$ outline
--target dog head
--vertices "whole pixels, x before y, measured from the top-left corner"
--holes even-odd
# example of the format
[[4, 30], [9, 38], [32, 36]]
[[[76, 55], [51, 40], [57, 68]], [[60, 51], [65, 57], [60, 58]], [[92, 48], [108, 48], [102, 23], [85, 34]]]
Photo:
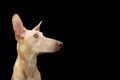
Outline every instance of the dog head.
[[13, 29], [15, 34], [15, 37], [22, 52], [23, 51], [29, 51], [31, 53], [40, 53], [38, 54], [45, 53], [52, 53], [57, 51], [62, 47], [63, 43], [60, 41], [50, 38], [44, 36], [42, 32], [38, 31], [40, 30], [40, 26], [42, 22], [42, 21], [36, 26], [31, 30], [29, 30], [25, 28], [21, 19], [18, 14], [14, 14], [12, 18]]

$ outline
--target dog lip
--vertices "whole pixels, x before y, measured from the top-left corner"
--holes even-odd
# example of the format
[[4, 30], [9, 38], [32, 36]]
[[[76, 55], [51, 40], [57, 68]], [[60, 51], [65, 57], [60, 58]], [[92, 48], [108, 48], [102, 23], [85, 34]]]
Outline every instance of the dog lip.
[[60, 44], [56, 49], [56, 51], [58, 51], [62, 48], [63, 44]]
[[39, 53], [35, 53], [38, 54], [44, 54], [41, 52], [37, 52]]

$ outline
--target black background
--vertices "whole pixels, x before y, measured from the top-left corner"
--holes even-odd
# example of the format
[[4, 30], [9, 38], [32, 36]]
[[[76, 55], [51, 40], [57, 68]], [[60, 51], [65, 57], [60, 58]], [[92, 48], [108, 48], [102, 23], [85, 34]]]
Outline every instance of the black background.
[[[104, 19], [104, 15], [102, 11], [95, 5], [90, 4], [91, 0], [90, 2], [84, 1], [86, 2], [65, 1], [59, 0], [55, 1], [48, 0], [50, 1], [40, 0], [31, 0], [17, 1], [13, 1], [9, 0], [9, 1], [4, 0], [4, 2], [0, 1], [0, 80], [10, 80], [12, 74], [13, 66], [15, 62], [17, 55], [16, 46], [16, 42], [14, 34], [12, 27], [12, 21], [11, 21], [13, 14], [18, 13], [20, 16], [22, 20], [24, 25], [27, 29], [31, 29], [35, 26], [42, 20], [43, 22], [41, 26], [41, 31], [45, 36], [53, 38], [62, 41], [64, 44], [60, 51], [57, 52], [53, 54], [43, 54], [38, 56], [38, 68], [41, 73], [42, 79], [43, 80], [69, 80], [68, 78], [75, 80], [78, 80], [78, 76], [80, 79], [84, 78], [88, 79], [95, 78], [94, 76], [99, 77], [97, 78], [101, 77], [101, 73], [99, 76], [99, 72], [101, 72], [105, 74], [102, 69], [100, 65], [101, 58], [102, 49], [103, 45], [102, 41], [104, 41], [100, 33], [104, 34], [101, 31], [103, 25], [106, 21], [106, 19]], [[66, 46], [67, 44], [67, 49], [65, 48]]]
[[[15, 0], [17, 1], [8, 1], [0, 2], [0, 80], [10, 80], [12, 74], [13, 66], [17, 56], [16, 45], [17, 42], [16, 42], [14, 34], [12, 27], [12, 23], [11, 20], [14, 13], [15, 13], [19, 14], [22, 20], [24, 25], [27, 29], [31, 29], [35, 26], [42, 20], [43, 22], [41, 26], [41, 31], [45, 36], [49, 37], [62, 41], [64, 44], [64, 45], [61, 49], [61, 50], [53, 54], [43, 54], [38, 56], [38, 69], [40, 70], [42, 78], [42, 80], [64, 80], [66, 74], [66, 70], [65, 69], [67, 64], [65, 60], [66, 58], [65, 54], [65, 28], [67, 28], [66, 24], [67, 26], [68, 13], [66, 13], [68, 9], [66, 9], [67, 5], [63, 2], [57, 1], [59, 2], [52, 1], [54, 2], [48, 1], [41, 1], [29, 0], [19, 1]], [[65, 4], [66, 6], [66, 7], [64, 6]]]

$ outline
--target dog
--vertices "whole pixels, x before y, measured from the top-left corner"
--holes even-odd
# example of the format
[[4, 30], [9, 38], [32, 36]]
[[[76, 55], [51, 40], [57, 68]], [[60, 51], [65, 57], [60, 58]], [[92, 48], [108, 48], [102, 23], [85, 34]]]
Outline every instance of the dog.
[[37, 56], [38, 54], [49, 53], [53, 53], [57, 51], [63, 46], [63, 42], [59, 41], [55, 39], [49, 38], [44, 36], [42, 32], [40, 32], [40, 26], [42, 22], [41, 20], [40, 23], [31, 30], [29, 30], [25, 28], [21, 19], [19, 15], [15, 13], [12, 17], [12, 26], [15, 34], [15, 38], [17, 42], [17, 58], [14, 65], [11, 80], [41, 80], [41, 75], [37, 67]]

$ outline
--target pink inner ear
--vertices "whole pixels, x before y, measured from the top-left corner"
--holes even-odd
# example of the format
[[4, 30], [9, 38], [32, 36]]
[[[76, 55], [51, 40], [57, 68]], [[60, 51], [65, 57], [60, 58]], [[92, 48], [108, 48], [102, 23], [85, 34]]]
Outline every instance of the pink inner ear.
[[20, 35], [24, 32], [25, 32], [25, 29], [23, 25], [22, 21], [19, 16], [20, 15], [14, 14], [12, 20], [13, 28], [15, 32], [15, 34]]
[[16, 31], [18, 34], [23, 34], [21, 33], [25, 32], [25, 30], [23, 26], [24, 25], [22, 25], [18, 22], [16, 22], [14, 26]]
[[24, 31], [25, 33], [25, 29], [21, 20], [18, 16], [14, 16], [12, 21], [14, 30], [17, 35], [21, 35]]

